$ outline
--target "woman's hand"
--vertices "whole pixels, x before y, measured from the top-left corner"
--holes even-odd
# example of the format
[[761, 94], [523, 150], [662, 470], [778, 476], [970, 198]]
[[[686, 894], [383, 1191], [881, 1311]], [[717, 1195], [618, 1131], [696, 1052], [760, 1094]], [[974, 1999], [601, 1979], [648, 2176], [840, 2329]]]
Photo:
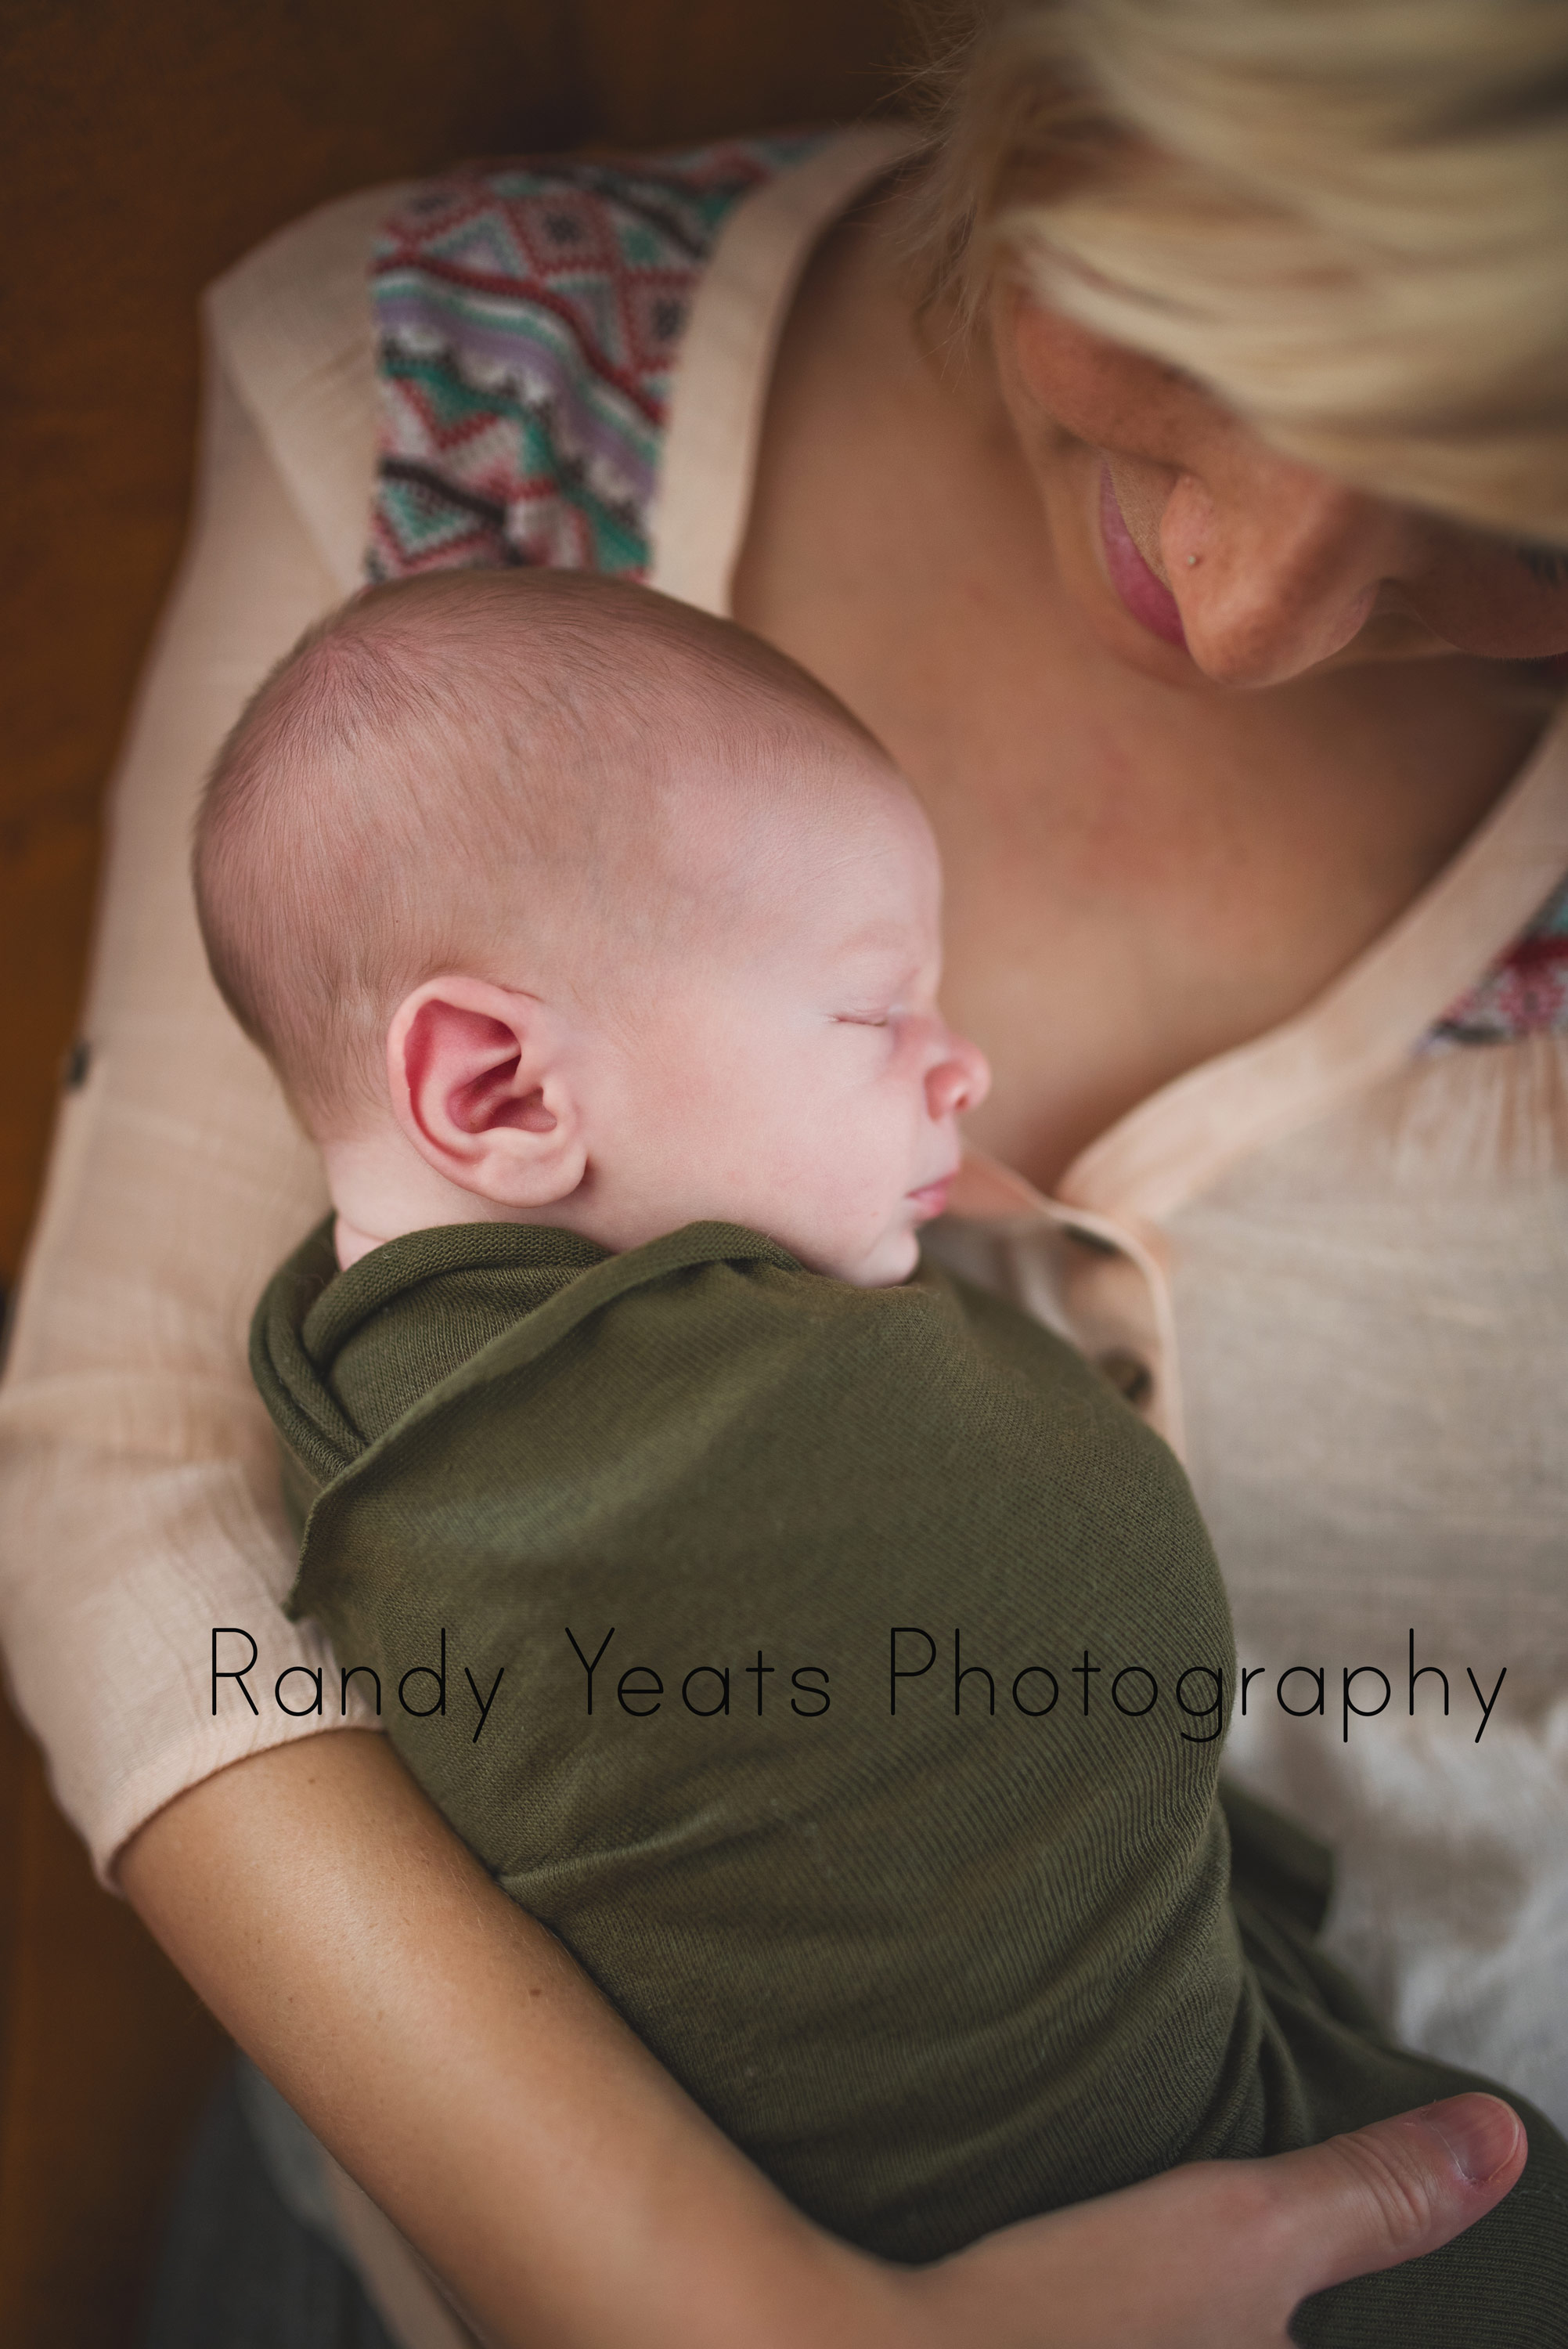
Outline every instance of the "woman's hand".
[[1471, 2093], [1296, 2152], [1258, 2161], [1195, 2163], [1136, 2187], [995, 2234], [918, 2277], [928, 2286], [936, 2342], [985, 2339], [996, 2349], [1287, 2349], [1287, 2321], [1300, 2299], [1328, 2285], [1436, 2249], [1494, 2207], [1520, 2176], [1528, 2152], [1523, 2127], [1501, 2099]]
[[[929, 2270], [895, 2269], [850, 2250], [800, 2216], [699, 2112], [622, 2023], [548, 1932], [505, 1899], [421, 1795], [382, 1736], [344, 1731], [272, 1749], [190, 1789], [144, 1826], [122, 1857], [121, 1883], [145, 1920], [211, 2009], [356, 2178], [416, 2244], [494, 2349], [1078, 2349], [1091, 2343], [1120, 2349], [1279, 2349], [1294, 2302], [1331, 2282], [1432, 2249], [1491, 2208], [1523, 2166], [1523, 2129], [1495, 2099], [1470, 2096], [1270, 2162], [1201, 2165], [1001, 2233]], [[1458, 2130], [1485, 2123], [1466, 2175]]]

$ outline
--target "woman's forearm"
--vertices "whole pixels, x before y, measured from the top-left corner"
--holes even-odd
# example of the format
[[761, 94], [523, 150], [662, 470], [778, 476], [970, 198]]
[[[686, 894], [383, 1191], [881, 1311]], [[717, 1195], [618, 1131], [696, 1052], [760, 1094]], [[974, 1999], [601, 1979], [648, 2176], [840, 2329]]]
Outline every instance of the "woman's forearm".
[[898, 2270], [849, 2250], [798, 2214], [684, 2095], [545, 1930], [506, 1900], [419, 1793], [382, 1736], [346, 1731], [255, 1755], [191, 1789], [150, 1821], [123, 1854], [120, 1880], [144, 1919], [219, 2018], [436, 2270], [496, 2349], [963, 2349], [983, 2338], [990, 2349], [1282, 2349], [1294, 2302], [1329, 2282], [1435, 2247], [1500, 2199], [1523, 2162], [1522, 2133], [1493, 2099], [1456, 2100], [1497, 2133], [1466, 2176], [1451, 2157], [1455, 2107], [1437, 2107], [1440, 2124], [1400, 2120], [1276, 2161], [1203, 2165], [1005, 2232], [931, 2270]]
[[167, 1806], [130, 1842], [119, 1871], [127, 1894], [199, 1993], [330, 2149], [420, 2250], [486, 2335], [499, 2344], [676, 2343], [872, 2343], [904, 2299], [901, 2275], [846, 2251], [796, 2214], [649, 2056], [548, 1932], [502, 1897], [413, 1785], [383, 1736], [347, 1731], [268, 1752], [219, 1774]]

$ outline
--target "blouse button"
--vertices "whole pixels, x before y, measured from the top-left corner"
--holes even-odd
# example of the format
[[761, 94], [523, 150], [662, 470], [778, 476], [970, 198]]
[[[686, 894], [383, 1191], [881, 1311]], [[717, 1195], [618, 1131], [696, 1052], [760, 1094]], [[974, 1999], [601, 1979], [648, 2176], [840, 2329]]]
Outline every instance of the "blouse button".
[[1153, 1378], [1150, 1368], [1140, 1358], [1130, 1351], [1119, 1349], [1106, 1352], [1098, 1358], [1097, 1366], [1109, 1381], [1132, 1408], [1141, 1408], [1153, 1393]]

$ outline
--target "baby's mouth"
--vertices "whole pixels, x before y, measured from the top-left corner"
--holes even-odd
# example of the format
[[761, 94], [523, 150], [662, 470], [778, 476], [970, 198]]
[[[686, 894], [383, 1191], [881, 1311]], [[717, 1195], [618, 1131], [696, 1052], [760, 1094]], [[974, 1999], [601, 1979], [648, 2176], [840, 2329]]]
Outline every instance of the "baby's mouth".
[[942, 1215], [945, 1210], [948, 1193], [955, 1175], [951, 1173], [911, 1192], [907, 1196], [915, 1212], [916, 1220], [930, 1220]]

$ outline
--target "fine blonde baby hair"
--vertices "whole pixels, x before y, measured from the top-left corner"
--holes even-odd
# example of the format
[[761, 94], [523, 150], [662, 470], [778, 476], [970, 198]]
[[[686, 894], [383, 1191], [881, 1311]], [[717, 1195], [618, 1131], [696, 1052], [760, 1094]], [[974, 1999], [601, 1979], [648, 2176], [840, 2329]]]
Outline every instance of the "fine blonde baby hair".
[[972, 316], [998, 262], [1085, 326], [1192, 374], [1279, 450], [1367, 490], [1508, 535], [1568, 542], [1568, 6], [1561, 0], [978, 0], [946, 42], [939, 133], [920, 198], [917, 233], [933, 288]]
[[755, 808], [845, 768], [844, 748], [890, 775], [882, 753], [841, 705], [790, 661], [738, 629], [627, 582], [531, 570], [439, 573], [363, 593], [306, 633], [254, 694], [216, 759], [198, 812], [191, 856], [199, 920], [215, 981], [242, 1029], [267, 1053], [301, 1119], [320, 1141], [349, 1132], [386, 1102], [384, 1042], [391, 1015], [410, 990], [449, 970], [524, 988], [542, 967], [583, 974], [598, 953], [623, 969], [667, 946], [691, 915], [693, 794]]

